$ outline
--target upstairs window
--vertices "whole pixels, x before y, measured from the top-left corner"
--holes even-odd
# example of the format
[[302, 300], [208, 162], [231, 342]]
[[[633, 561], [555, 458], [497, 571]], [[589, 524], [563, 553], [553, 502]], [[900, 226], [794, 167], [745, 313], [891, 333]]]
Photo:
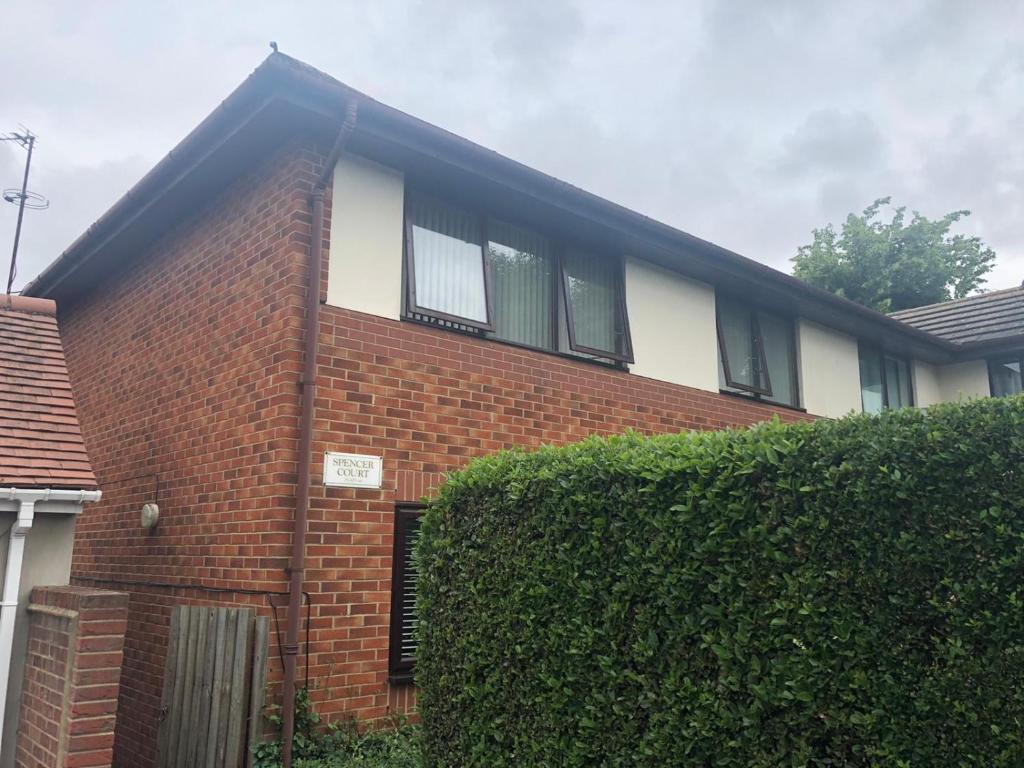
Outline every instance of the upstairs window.
[[490, 288], [483, 248], [485, 221], [439, 201], [411, 197], [407, 203], [407, 271], [410, 311], [426, 317], [455, 322], [482, 330], [491, 330]]
[[1020, 394], [1024, 389], [1024, 381], [1022, 381], [1022, 371], [1024, 371], [1024, 352], [989, 360], [989, 367], [990, 389], [992, 396], [1002, 396]]
[[876, 414], [887, 408], [901, 408], [913, 405], [912, 386], [909, 362], [905, 359], [884, 353], [874, 348], [861, 345], [859, 349], [859, 361], [862, 397], [862, 408], [865, 413]]
[[417, 642], [417, 621], [416, 602], [418, 573], [414, 558], [415, 546], [419, 536], [420, 517], [423, 509], [421, 505], [410, 504], [396, 506], [392, 583], [392, 601], [389, 658], [389, 680], [393, 683], [412, 682]]
[[569, 346], [573, 350], [594, 356], [632, 362], [632, 351], [626, 321], [625, 307], [621, 289], [623, 281], [621, 261], [596, 258], [591, 254], [570, 248], [562, 258], [563, 299], [567, 309]]
[[488, 216], [476, 214], [444, 202], [410, 191], [406, 207], [406, 250], [407, 314], [414, 318], [538, 349], [572, 353], [604, 361], [633, 362], [625, 305], [621, 258], [560, 246], [543, 234]]
[[556, 265], [553, 246], [548, 239], [531, 231], [500, 222], [491, 221], [488, 228], [488, 258], [494, 284], [495, 312], [494, 337], [539, 348], [550, 348], [556, 341], [556, 325], [557, 311], [555, 287]]
[[733, 299], [720, 298], [716, 300], [720, 361], [720, 385], [723, 390], [745, 394], [774, 403], [797, 406], [799, 402], [797, 388], [795, 343], [793, 324], [789, 319], [754, 309]]

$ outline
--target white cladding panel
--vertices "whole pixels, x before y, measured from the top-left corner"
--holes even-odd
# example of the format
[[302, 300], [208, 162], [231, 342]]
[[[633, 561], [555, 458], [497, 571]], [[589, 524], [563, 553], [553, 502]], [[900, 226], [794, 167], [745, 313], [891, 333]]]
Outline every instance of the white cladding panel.
[[862, 410], [858, 350], [857, 340], [842, 333], [806, 320], [800, 320], [798, 326], [799, 345], [798, 354], [801, 390], [801, 404], [811, 414], [835, 418]]
[[913, 365], [914, 403], [920, 407], [925, 407], [942, 402], [942, 397], [938, 369], [934, 366], [915, 359]]
[[346, 155], [339, 159], [335, 169], [332, 201], [327, 304], [392, 319], [399, 319], [401, 310], [404, 179], [399, 172], [360, 158]]
[[715, 292], [711, 286], [691, 280], [642, 260], [630, 258], [626, 260], [625, 292], [635, 363], [630, 366], [631, 372], [637, 375], [714, 392], [719, 390], [717, 339], [715, 312]]
[[989, 396], [990, 390], [987, 362], [983, 360], [979, 360], [943, 366], [938, 369], [940, 392], [942, 401], [955, 401], [978, 397]]

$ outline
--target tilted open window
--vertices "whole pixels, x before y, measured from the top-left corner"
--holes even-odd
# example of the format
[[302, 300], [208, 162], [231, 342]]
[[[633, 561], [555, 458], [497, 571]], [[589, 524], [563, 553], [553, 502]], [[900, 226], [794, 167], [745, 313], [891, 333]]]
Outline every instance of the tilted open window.
[[621, 259], [600, 258], [576, 249], [567, 249], [561, 259], [563, 298], [566, 310], [569, 345], [572, 350], [586, 354], [624, 362], [634, 362], [623, 293], [623, 268]]
[[396, 505], [393, 564], [392, 573], [392, 599], [389, 656], [389, 681], [393, 683], [412, 682], [417, 641], [417, 624], [416, 601], [418, 575], [414, 557], [415, 547], [419, 534], [420, 517], [423, 509], [422, 505], [412, 504]]
[[624, 293], [623, 261], [621, 257], [569, 248], [539, 232], [484, 214], [472, 213], [466, 209], [410, 190], [406, 203], [406, 317], [532, 348], [574, 354], [603, 362], [633, 363]]
[[409, 311], [422, 316], [455, 323], [482, 330], [492, 330], [490, 282], [484, 248], [486, 220], [440, 201], [418, 195], [409, 195], [406, 204], [406, 230], [407, 280], [409, 296]]
[[720, 367], [720, 384], [723, 390], [748, 394], [757, 398], [792, 406], [798, 406], [795, 343], [793, 325], [789, 319], [752, 308], [734, 299], [718, 297], [716, 301]]

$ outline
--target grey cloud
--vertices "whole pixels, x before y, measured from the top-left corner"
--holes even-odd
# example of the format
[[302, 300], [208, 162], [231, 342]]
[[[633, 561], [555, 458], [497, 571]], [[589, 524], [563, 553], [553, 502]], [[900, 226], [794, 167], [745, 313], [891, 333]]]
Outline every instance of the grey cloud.
[[[1024, 149], [1024, 6], [1010, 2], [971, 4], [909, 0], [905, 2], [820, 3], [809, 0], [624, 4], [610, 0], [505, 0], [344, 3], [311, 0], [295, 7], [262, 0], [239, 5], [228, 0], [154, 0], [145, 4], [121, 0], [81, 6], [41, 0], [6, 8], [0, 35], [0, 132], [24, 121], [43, 136], [36, 187], [54, 200], [54, 208], [31, 219], [26, 235], [23, 276], [47, 263], [243, 79], [268, 51], [268, 41], [380, 99], [627, 206], [782, 269], [815, 226], [839, 221], [883, 194], [932, 216], [966, 206], [975, 212], [964, 228], [996, 246], [1001, 260], [991, 287], [1019, 283], [1024, 271], [1024, 223], [1020, 156]], [[0, 209], [0, 256], [9, 249], [10, 211]], [[0, 149], [0, 186], [11, 172]]]
[[[148, 169], [149, 161], [138, 156], [95, 166], [61, 169], [44, 169], [32, 175], [30, 187], [50, 199], [50, 209], [43, 211], [28, 211], [25, 216], [18, 260], [18, 275], [14, 288], [22, 287], [92, 223]], [[0, 215], [0, 264], [6, 278], [16, 221], [16, 207], [4, 203]], [[10, 186], [11, 168], [0, 161], [0, 185]], [[20, 179], [20, 165], [15, 171]]]
[[797, 129], [784, 140], [782, 153], [774, 168], [782, 176], [802, 176], [839, 173], [864, 172], [876, 168], [884, 161], [885, 147], [883, 136], [872, 118], [862, 111], [844, 112], [833, 108], [813, 111]]

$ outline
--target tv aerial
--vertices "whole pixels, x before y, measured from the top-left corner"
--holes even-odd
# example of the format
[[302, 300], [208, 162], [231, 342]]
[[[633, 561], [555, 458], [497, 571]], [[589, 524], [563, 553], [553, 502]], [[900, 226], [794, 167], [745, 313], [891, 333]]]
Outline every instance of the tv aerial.
[[27, 187], [32, 156], [37, 137], [23, 125], [21, 132], [12, 132], [0, 137], [0, 141], [12, 141], [26, 149], [27, 153], [22, 184], [20, 188], [4, 188], [0, 194], [4, 201], [18, 206], [18, 213], [6, 292], [10, 295], [17, 272], [16, 264], [19, 244], [25, 210], [46, 210], [49, 206], [49, 201], [43, 196], [37, 193], [29, 191]]

